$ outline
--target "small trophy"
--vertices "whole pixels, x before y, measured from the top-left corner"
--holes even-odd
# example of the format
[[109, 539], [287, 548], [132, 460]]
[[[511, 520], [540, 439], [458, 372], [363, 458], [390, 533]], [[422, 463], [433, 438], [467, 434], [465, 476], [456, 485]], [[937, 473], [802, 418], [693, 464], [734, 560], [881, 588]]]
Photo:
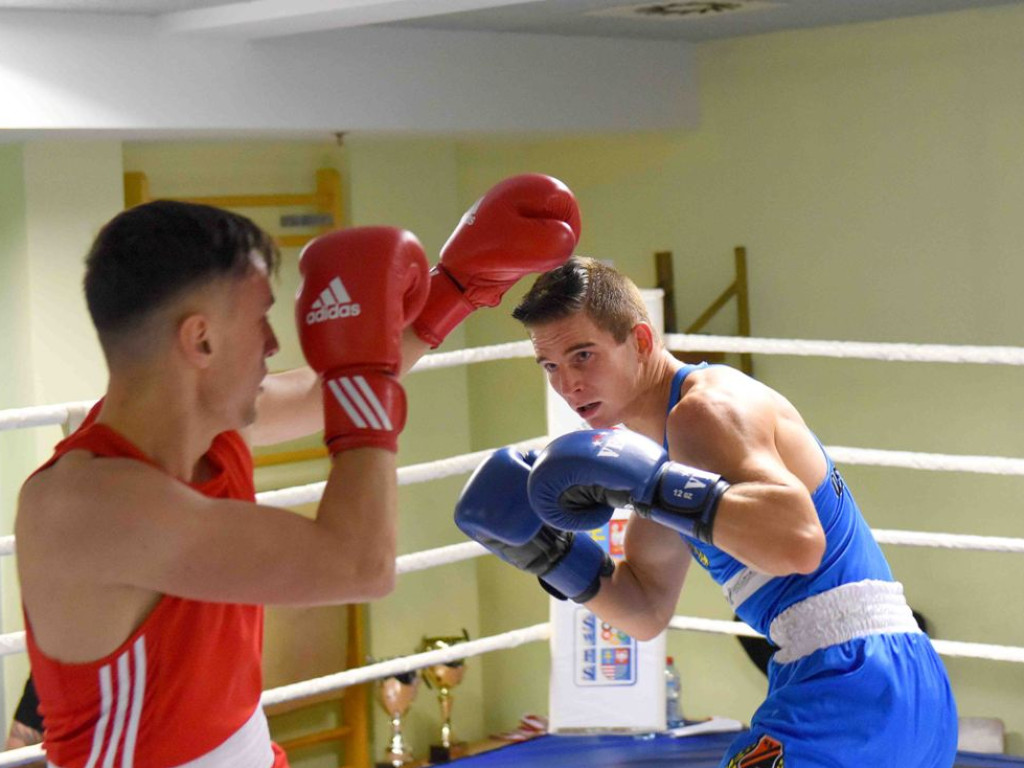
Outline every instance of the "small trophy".
[[[442, 720], [441, 735], [441, 743], [430, 745], [430, 763], [447, 762], [464, 754], [466, 747], [465, 743], [456, 741], [452, 735], [451, 720], [452, 699], [451, 690], [460, 684], [465, 672], [464, 662], [460, 660], [447, 663], [431, 665], [423, 669], [422, 674], [428, 686], [437, 691]], [[463, 634], [459, 636], [424, 637], [419, 648], [420, 652], [443, 649], [470, 639], [464, 628]]]
[[402, 719], [417, 694], [419, 686], [419, 678], [417, 670], [394, 675], [379, 680], [377, 684], [377, 699], [391, 721], [392, 735], [385, 751], [385, 761], [376, 763], [375, 768], [400, 768], [414, 761], [411, 750], [402, 733]]

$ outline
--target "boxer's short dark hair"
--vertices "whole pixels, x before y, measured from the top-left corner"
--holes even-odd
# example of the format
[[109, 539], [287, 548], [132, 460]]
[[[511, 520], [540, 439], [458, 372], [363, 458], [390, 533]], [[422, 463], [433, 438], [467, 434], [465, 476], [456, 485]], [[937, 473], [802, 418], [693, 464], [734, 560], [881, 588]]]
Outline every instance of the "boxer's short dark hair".
[[600, 328], [608, 332], [620, 343], [625, 341], [633, 327], [640, 322], [651, 323], [644, 299], [634, 282], [613, 268], [589, 257], [574, 256], [561, 266], [540, 275], [511, 315], [528, 327], [565, 318], [582, 311]]
[[270, 236], [246, 217], [210, 206], [158, 199], [122, 212], [103, 227], [87, 255], [84, 288], [89, 312], [102, 341], [128, 331], [153, 311], [189, 290], [226, 276], [243, 277], [252, 267], [253, 253], [272, 273], [279, 259], [278, 251]]

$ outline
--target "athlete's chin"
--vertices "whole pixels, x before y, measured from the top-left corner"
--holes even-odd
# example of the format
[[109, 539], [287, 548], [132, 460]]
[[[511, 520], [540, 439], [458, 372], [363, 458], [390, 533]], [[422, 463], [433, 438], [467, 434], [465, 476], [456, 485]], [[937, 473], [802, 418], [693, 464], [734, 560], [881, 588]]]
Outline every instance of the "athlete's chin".
[[584, 420], [591, 429], [609, 429], [615, 426], [618, 422], [599, 413], [595, 413], [592, 415], [584, 417]]

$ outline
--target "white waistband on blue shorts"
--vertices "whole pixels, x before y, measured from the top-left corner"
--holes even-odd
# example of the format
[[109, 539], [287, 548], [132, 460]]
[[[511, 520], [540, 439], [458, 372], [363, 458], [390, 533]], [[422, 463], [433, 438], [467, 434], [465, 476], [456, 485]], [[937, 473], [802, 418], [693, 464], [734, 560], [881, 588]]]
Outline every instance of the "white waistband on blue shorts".
[[902, 583], [886, 581], [865, 580], [843, 585], [810, 597], [787, 608], [772, 621], [769, 630], [770, 638], [779, 648], [774, 657], [774, 661], [783, 664], [803, 658], [818, 650], [870, 635], [898, 633], [921, 633], [904, 596]]

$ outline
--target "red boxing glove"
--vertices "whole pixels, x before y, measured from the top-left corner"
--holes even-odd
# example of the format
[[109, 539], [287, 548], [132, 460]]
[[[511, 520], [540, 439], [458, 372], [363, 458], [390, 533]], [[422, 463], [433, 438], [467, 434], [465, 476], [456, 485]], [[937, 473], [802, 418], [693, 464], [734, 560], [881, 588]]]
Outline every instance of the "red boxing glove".
[[561, 265], [571, 256], [579, 237], [581, 228], [578, 206], [571, 190], [556, 178], [539, 174], [525, 174], [506, 179], [495, 186], [466, 213], [442, 250], [439, 262], [431, 271], [429, 299], [412, 327], [422, 340], [435, 347], [471, 312], [482, 306], [496, 306], [509, 288], [527, 273], [547, 271]]
[[396, 452], [398, 436], [406, 420], [406, 398], [398, 378], [401, 362], [401, 333], [420, 312], [427, 296], [429, 266], [422, 247], [412, 232], [388, 227], [366, 227], [335, 231], [316, 238], [304, 248], [298, 262], [302, 280], [297, 293], [295, 309], [300, 343], [307, 362], [319, 374], [324, 388], [325, 441], [332, 454], [355, 447], [381, 447]]

